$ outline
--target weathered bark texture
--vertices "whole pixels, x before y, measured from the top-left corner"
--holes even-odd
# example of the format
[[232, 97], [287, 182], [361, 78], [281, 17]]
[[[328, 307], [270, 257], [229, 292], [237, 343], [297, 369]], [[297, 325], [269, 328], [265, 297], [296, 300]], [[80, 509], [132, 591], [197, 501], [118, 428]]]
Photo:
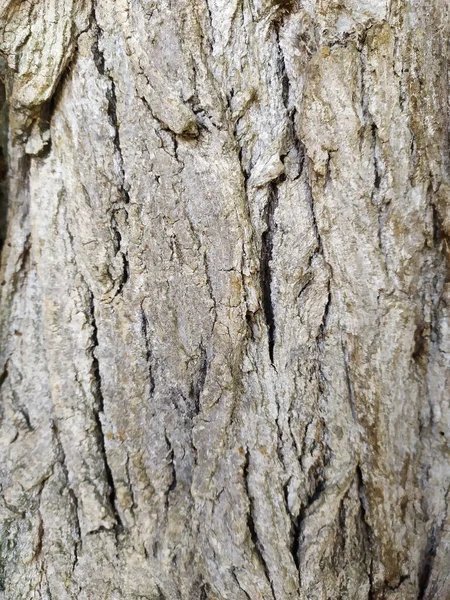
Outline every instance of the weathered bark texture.
[[0, 0], [1, 75], [0, 194], [3, 245], [1, 273], [0, 552], [0, 599], [154, 600], [445, 600], [450, 598], [450, 278], [449, 39], [448, 0], [18, 0]]

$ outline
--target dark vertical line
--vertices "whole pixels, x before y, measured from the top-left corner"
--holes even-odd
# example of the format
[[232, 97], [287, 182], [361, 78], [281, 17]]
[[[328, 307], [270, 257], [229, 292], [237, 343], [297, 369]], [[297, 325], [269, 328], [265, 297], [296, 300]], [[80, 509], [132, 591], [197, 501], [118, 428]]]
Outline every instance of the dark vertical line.
[[98, 359], [96, 355], [96, 349], [98, 346], [98, 331], [95, 316], [94, 296], [90, 292], [89, 307], [90, 322], [92, 329], [92, 347], [91, 351], [92, 363], [92, 374], [95, 380], [96, 385], [95, 392], [95, 405], [93, 409], [94, 418], [97, 426], [98, 436], [98, 440], [104, 464], [106, 481], [108, 488], [108, 500], [112, 511], [116, 521], [116, 526], [122, 527], [122, 523], [116, 507], [116, 503], [117, 499], [114, 481], [111, 469], [108, 462], [105, 444], [105, 438], [100, 417], [100, 413], [104, 413], [104, 400], [102, 392], [102, 385]]
[[271, 263], [273, 256], [273, 240], [276, 229], [276, 224], [274, 218], [274, 213], [278, 205], [278, 191], [277, 182], [271, 182], [268, 187], [268, 200], [264, 212], [265, 230], [262, 234], [261, 245], [260, 268], [260, 281], [262, 297], [262, 302], [268, 334], [269, 355], [272, 365], [274, 361], [275, 327], [274, 311], [272, 297], [272, 276]]

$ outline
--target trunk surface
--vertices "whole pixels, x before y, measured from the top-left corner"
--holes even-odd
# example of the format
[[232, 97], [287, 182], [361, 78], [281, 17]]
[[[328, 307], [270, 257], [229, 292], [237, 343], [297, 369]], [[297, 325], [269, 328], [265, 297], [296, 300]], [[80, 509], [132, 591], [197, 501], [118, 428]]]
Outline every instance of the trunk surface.
[[449, 33], [447, 0], [45, 0], [1, 0], [0, 238], [4, 239], [1, 268], [0, 449], [0, 598], [8, 600], [445, 600], [450, 598], [450, 306]]

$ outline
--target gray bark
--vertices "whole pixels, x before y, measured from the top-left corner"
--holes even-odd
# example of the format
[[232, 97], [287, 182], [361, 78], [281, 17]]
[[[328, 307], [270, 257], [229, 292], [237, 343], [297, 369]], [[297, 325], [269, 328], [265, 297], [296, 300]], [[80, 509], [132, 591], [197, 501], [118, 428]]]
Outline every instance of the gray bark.
[[0, 477], [0, 599], [103, 600], [425, 600], [450, 598], [450, 394], [449, 9], [446, 0], [38, 0], [0, 0], [0, 25], [2, 125], [0, 129], [1, 334]]

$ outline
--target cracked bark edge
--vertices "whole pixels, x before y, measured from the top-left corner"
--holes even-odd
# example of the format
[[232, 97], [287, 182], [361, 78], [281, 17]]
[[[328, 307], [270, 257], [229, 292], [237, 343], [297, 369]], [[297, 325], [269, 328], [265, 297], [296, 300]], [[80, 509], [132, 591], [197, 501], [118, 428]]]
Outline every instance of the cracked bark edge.
[[108, 502], [115, 520], [114, 528], [116, 535], [124, 528], [117, 509], [117, 501], [116, 490], [112, 473], [108, 460], [105, 444], [105, 438], [100, 414], [104, 414], [104, 401], [102, 391], [102, 387], [99, 362], [96, 356], [96, 350], [98, 346], [98, 333], [95, 316], [94, 295], [90, 291], [89, 306], [89, 315], [92, 332], [91, 336], [92, 342], [91, 352], [92, 368], [91, 372], [95, 383], [95, 390], [94, 394], [96, 405], [93, 410], [93, 413], [97, 428], [97, 434], [100, 452], [103, 460], [105, 472], [106, 481], [108, 488]]
[[254, 509], [252, 497], [249, 486], [250, 451], [246, 446], [243, 469], [243, 476], [245, 493], [248, 500], [247, 522], [247, 526], [255, 553], [262, 568], [266, 579], [270, 587], [273, 599], [276, 600], [276, 597], [267, 562], [264, 557], [264, 548], [258, 536], [257, 530], [253, 515], [254, 515]]

